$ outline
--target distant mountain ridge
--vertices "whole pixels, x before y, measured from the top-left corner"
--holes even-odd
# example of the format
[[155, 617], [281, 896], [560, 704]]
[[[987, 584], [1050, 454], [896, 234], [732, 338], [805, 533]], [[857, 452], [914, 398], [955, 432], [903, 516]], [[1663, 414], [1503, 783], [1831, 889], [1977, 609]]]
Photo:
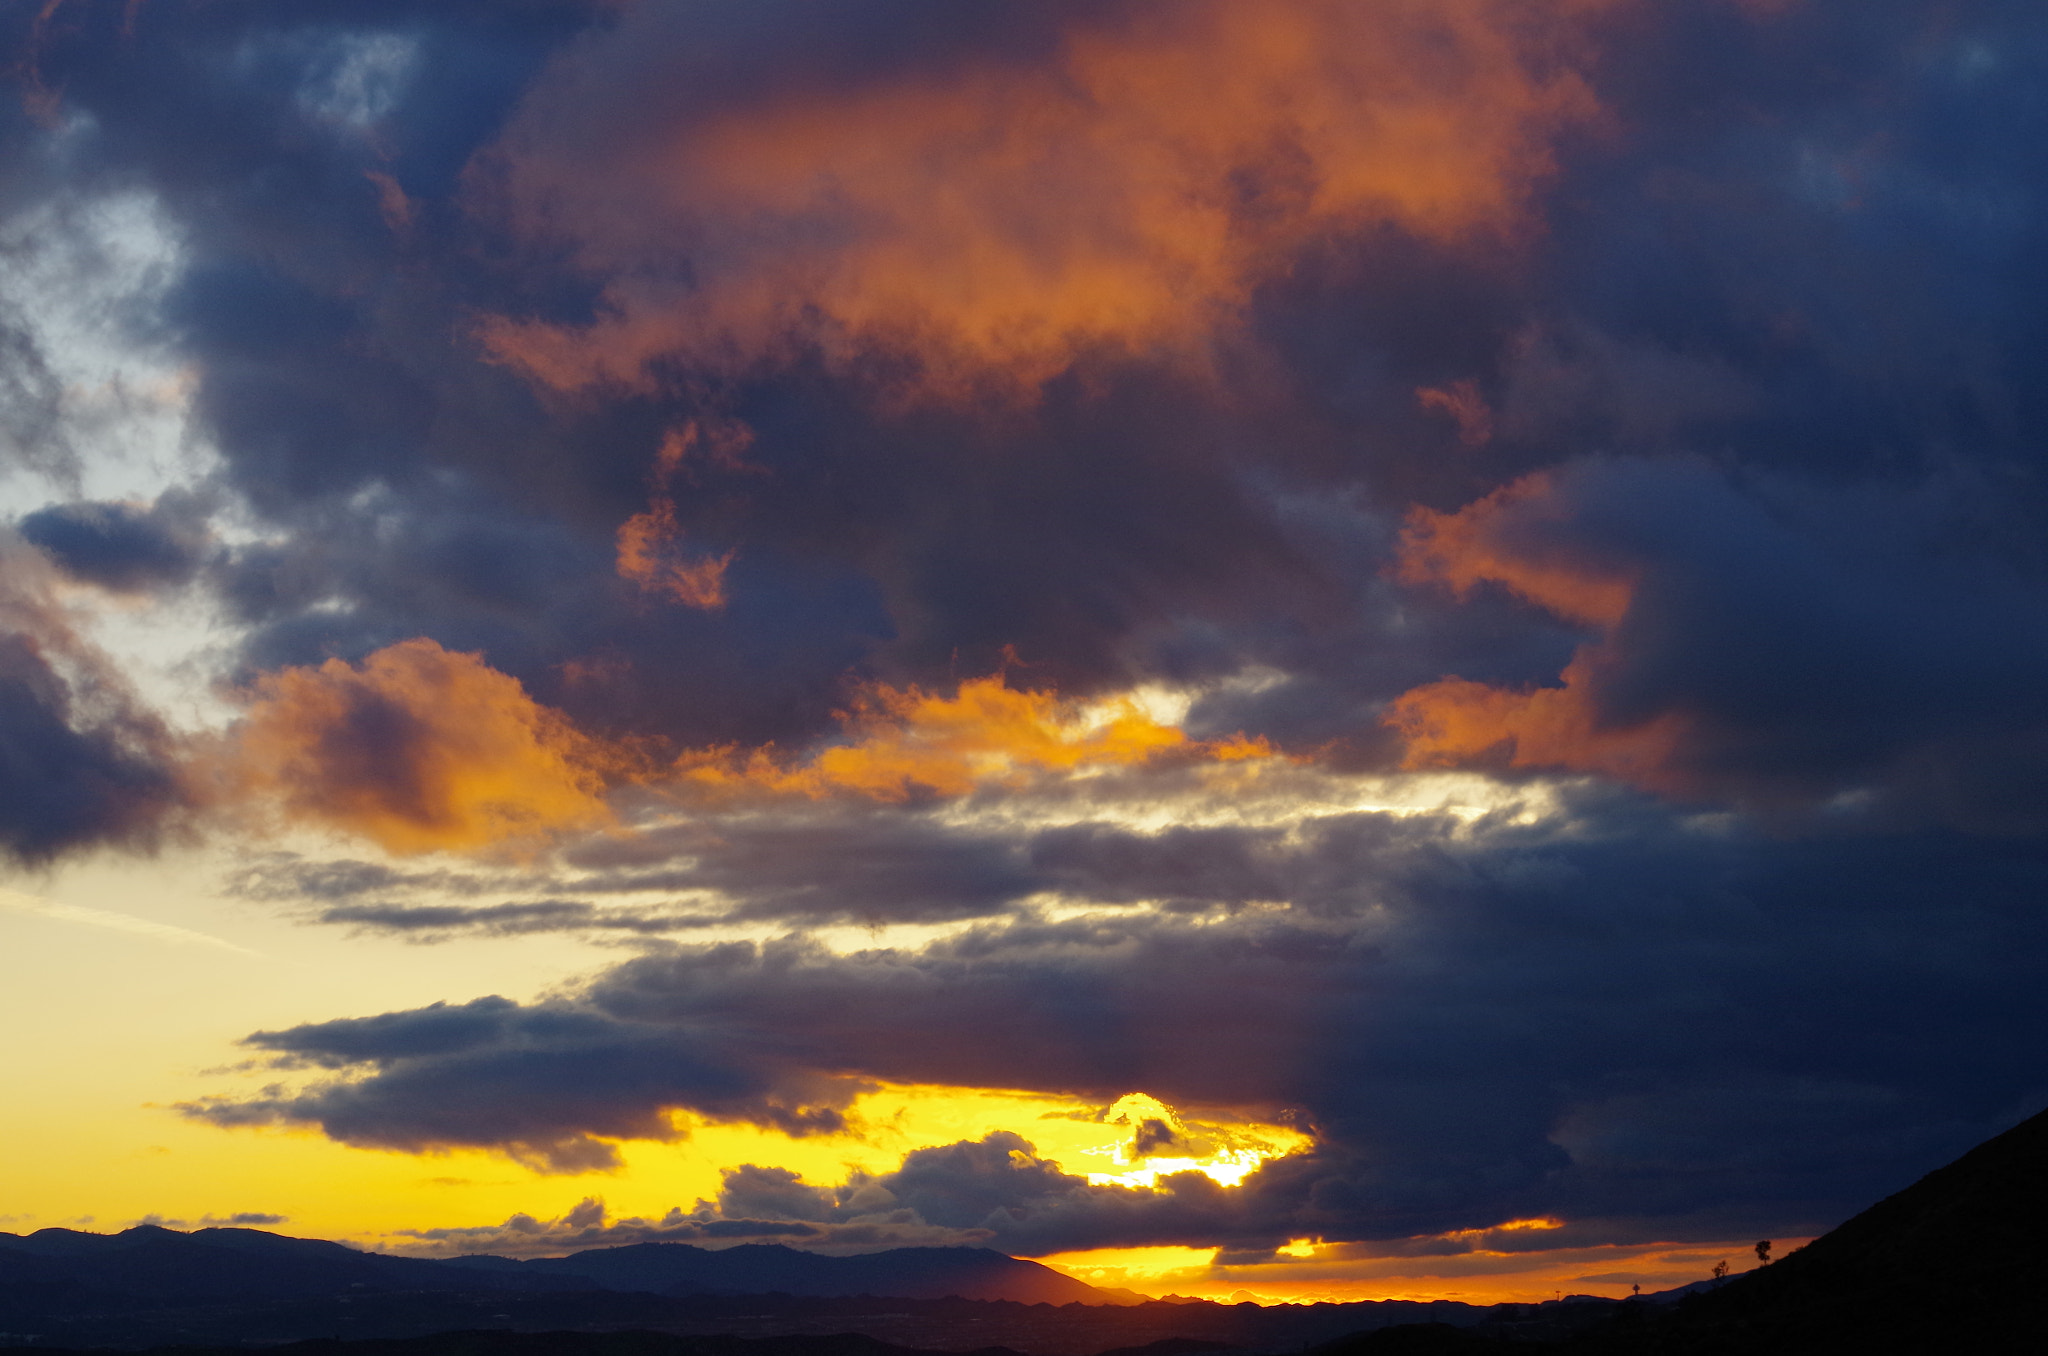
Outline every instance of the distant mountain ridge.
[[187, 1233], [147, 1224], [109, 1235], [50, 1228], [26, 1236], [0, 1233], [0, 1310], [25, 1287], [43, 1286], [133, 1300], [252, 1301], [299, 1298], [350, 1291], [613, 1290], [673, 1295], [771, 1293], [798, 1295], [976, 1299], [1059, 1304], [1120, 1302], [1113, 1296], [1043, 1265], [982, 1248], [944, 1247], [900, 1248], [842, 1258], [808, 1253], [777, 1244], [750, 1244], [717, 1251], [679, 1243], [647, 1243], [588, 1250], [566, 1257], [522, 1261], [486, 1255], [441, 1260], [399, 1257], [245, 1228], [208, 1228]]
[[[490, 1279], [460, 1275], [451, 1280], [449, 1269], [437, 1262], [367, 1253], [328, 1241], [291, 1238], [250, 1229], [214, 1228], [188, 1233], [144, 1224], [109, 1236], [64, 1229], [44, 1229], [28, 1235], [0, 1234], [0, 1313], [32, 1299], [32, 1288], [56, 1286], [69, 1296], [102, 1296], [109, 1302], [231, 1302], [299, 1298], [363, 1289], [379, 1291], [431, 1288], [498, 1289], [527, 1287], [523, 1274]], [[559, 1289], [560, 1279], [535, 1275], [532, 1282]]]
[[516, 1262], [488, 1256], [447, 1259], [443, 1266], [505, 1274], [588, 1277], [601, 1288], [677, 1295], [767, 1293], [815, 1296], [872, 1295], [922, 1299], [947, 1297], [1057, 1304], [1122, 1302], [1117, 1297], [1042, 1265], [986, 1249], [958, 1247], [914, 1247], [843, 1257], [806, 1252], [779, 1244], [749, 1244], [716, 1250], [678, 1243], [651, 1242], [578, 1252], [567, 1257]]
[[[173, 1230], [144, 1226], [111, 1236], [50, 1229], [26, 1236], [0, 1234], [0, 1348], [245, 1350], [316, 1339], [322, 1356], [330, 1344], [446, 1336], [457, 1343], [495, 1333], [644, 1335], [759, 1339], [764, 1349], [741, 1342], [726, 1355], [814, 1356], [836, 1342], [968, 1352], [999, 1346], [1043, 1356], [1082, 1356], [1166, 1340], [1218, 1344], [1287, 1352], [1355, 1330], [1423, 1320], [1474, 1324], [1486, 1311], [1460, 1304], [1393, 1301], [1267, 1309], [1209, 1302], [1074, 1302], [1102, 1292], [1034, 1263], [979, 1249], [915, 1248], [836, 1259], [766, 1244], [714, 1251], [679, 1244], [633, 1245], [528, 1262], [489, 1256], [432, 1260], [389, 1256], [248, 1229]], [[1020, 1298], [968, 1298], [958, 1292], [1002, 1290]], [[684, 1343], [659, 1347], [673, 1356], [709, 1349]], [[884, 1294], [808, 1295], [830, 1287]], [[938, 1299], [902, 1294], [917, 1289], [945, 1293]]]

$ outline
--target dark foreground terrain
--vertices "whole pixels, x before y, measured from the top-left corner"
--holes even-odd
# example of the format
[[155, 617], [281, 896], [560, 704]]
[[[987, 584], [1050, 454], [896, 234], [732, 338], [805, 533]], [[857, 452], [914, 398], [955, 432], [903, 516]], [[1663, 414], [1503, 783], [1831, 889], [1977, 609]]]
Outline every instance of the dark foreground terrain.
[[1997, 1356], [2048, 1351], [2048, 1112], [1995, 1138], [1782, 1260], [1669, 1306], [1634, 1303], [1543, 1306], [1518, 1322], [1493, 1319], [1468, 1327], [1405, 1327], [1347, 1338], [1326, 1346], [1318, 1356], [1400, 1356], [1404, 1353], [1529, 1352], [1534, 1341], [1562, 1356], [1800, 1356]]
[[[712, 1254], [682, 1245], [638, 1245], [534, 1263], [471, 1259], [461, 1264], [371, 1256], [334, 1245], [241, 1230], [135, 1230], [109, 1237], [48, 1230], [23, 1238], [0, 1234], [0, 1344], [44, 1350], [159, 1349], [203, 1356], [267, 1347], [284, 1356], [922, 1356], [926, 1353], [1049, 1356], [1193, 1356], [1206, 1352], [1374, 1356], [1550, 1351], [1560, 1356], [1832, 1356], [1836, 1353], [1971, 1356], [2048, 1351], [2048, 1113], [1997, 1137], [1777, 1263], [1675, 1302], [1574, 1299], [1541, 1305], [1375, 1303], [1274, 1306], [1126, 1301], [1028, 1263], [975, 1249], [912, 1249], [834, 1260], [772, 1247]], [[734, 1291], [767, 1274], [794, 1284], [777, 1294]], [[1052, 1299], [962, 1297], [963, 1291], [1049, 1295]]]
[[0, 1346], [79, 1349], [274, 1346], [306, 1340], [406, 1340], [453, 1332], [614, 1334], [639, 1331], [685, 1338], [816, 1338], [852, 1334], [899, 1347], [961, 1352], [1000, 1345], [1037, 1356], [1081, 1356], [1173, 1337], [1288, 1353], [1349, 1333], [1403, 1323], [1476, 1323], [1487, 1311], [1467, 1305], [1390, 1302], [1289, 1307], [1149, 1302], [1128, 1293], [1099, 1290], [1038, 1264], [977, 1248], [912, 1248], [838, 1259], [767, 1244], [712, 1251], [681, 1244], [640, 1244], [536, 1261], [478, 1258], [435, 1261], [365, 1254], [336, 1244], [244, 1229], [170, 1230], [144, 1226], [111, 1236], [48, 1229], [26, 1237], [0, 1234]]

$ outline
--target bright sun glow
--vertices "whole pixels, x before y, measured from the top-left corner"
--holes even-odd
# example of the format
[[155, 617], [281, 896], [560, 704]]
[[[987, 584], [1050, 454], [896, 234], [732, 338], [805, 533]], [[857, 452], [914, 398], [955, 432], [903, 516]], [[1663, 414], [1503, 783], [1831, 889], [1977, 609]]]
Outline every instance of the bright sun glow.
[[1308, 1147], [1307, 1138], [1285, 1128], [1267, 1125], [1189, 1126], [1171, 1107], [1148, 1095], [1132, 1092], [1098, 1114], [1098, 1122], [1105, 1127], [1129, 1127], [1129, 1134], [1110, 1144], [1082, 1148], [1089, 1157], [1110, 1159], [1114, 1167], [1085, 1173], [1091, 1184], [1156, 1189], [1162, 1177], [1184, 1172], [1199, 1172], [1226, 1186], [1234, 1186], [1270, 1158]]

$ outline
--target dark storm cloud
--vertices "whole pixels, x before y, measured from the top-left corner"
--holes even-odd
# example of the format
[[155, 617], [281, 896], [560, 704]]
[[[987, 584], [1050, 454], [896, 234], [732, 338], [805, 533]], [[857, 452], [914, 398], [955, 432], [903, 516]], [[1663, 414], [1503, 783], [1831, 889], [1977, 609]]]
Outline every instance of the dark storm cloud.
[[[1449, 715], [1472, 722], [1443, 747], [1475, 755], [1504, 740], [1517, 764], [1609, 772], [1665, 790], [1762, 804], [1836, 804], [1836, 811], [1936, 817], [1975, 831], [2037, 833], [2048, 824], [2048, 785], [2039, 778], [2048, 731], [2048, 561], [2029, 537], [2028, 515], [1972, 477], [1841, 488], [1756, 476], [1741, 484], [1702, 461], [1665, 459], [1585, 461], [1437, 524], [1414, 553], [1447, 579], [1469, 570], [1553, 610], [1572, 611], [1591, 590], [1619, 589], [1622, 609], [1574, 662], [1562, 689], [1510, 696], [1445, 683], [1405, 698], [1401, 722], [1418, 730]], [[1478, 534], [1467, 544], [1451, 540], [1466, 524]]]
[[1624, 12], [1625, 38], [1608, 48], [1602, 82], [1627, 128], [1625, 150], [1576, 201], [1558, 200], [1559, 249], [1552, 290], [1617, 340], [1702, 361], [1740, 377], [1751, 408], [1711, 420], [1692, 434], [1696, 447], [1731, 447], [1742, 460], [1802, 464], [1849, 475], [1942, 465], [1954, 457], [1988, 468], [2016, 459], [2037, 463], [2041, 403], [2022, 378], [2045, 337], [2024, 298], [2040, 283], [2043, 109], [2031, 78], [2048, 52], [2048, 26], [2038, 11], [2011, 3], [1967, 4], [1935, 15], [1919, 4], [1791, 5], [1767, 24], [1745, 24], [1733, 6], [1685, 4]]
[[18, 863], [41, 864], [70, 849], [105, 842], [146, 842], [155, 835], [160, 817], [180, 801], [165, 730], [152, 717], [134, 710], [117, 695], [82, 691], [53, 666], [38, 636], [0, 633], [0, 851]]
[[[36, 85], [88, 120], [63, 145], [70, 182], [148, 183], [178, 224], [192, 261], [159, 320], [198, 368], [198, 403], [239, 488], [278, 532], [220, 567], [215, 581], [247, 625], [253, 667], [362, 654], [414, 634], [475, 650], [583, 723], [693, 743], [800, 739], [822, 730], [850, 666], [929, 682], [990, 671], [1013, 646], [1023, 679], [1078, 690], [1157, 675], [1200, 681], [1254, 664], [1282, 675], [1265, 690], [1198, 709], [1374, 763], [1399, 754], [1374, 717], [1388, 697], [1445, 673], [1507, 683], [1551, 680], [1569, 643], [1554, 624], [1496, 608], [1448, 609], [1385, 584], [1391, 517], [1412, 498], [1449, 509], [1520, 473], [1596, 447], [1660, 455], [1679, 449], [1842, 476], [1963, 462], [2039, 526], [2031, 460], [2044, 410], [2025, 375], [2044, 336], [2018, 299], [2037, 291], [2040, 108], [2026, 97], [2042, 21], [2022, 6], [1966, 4], [1937, 24], [1916, 4], [1798, 5], [1772, 18], [1701, 0], [1608, 13], [1581, 54], [1605, 133], [1561, 140], [1538, 202], [1550, 226], [1515, 251], [1473, 252], [1395, 223], [1329, 233], [1254, 290], [1248, 314], [1261, 354], [1233, 358], [1218, 381], [1128, 356], [1082, 352], [1027, 405], [1000, 415], [874, 399], [887, 372], [808, 357], [740, 376], [681, 367], [649, 389], [556, 400], [481, 357], [470, 334], [483, 312], [582, 323], [613, 274], [515, 230], [497, 176], [540, 155], [592, 163], [806, 99], [841, 99], [1058, 61], [1063, 33], [1107, 33], [1148, 7], [1024, 6], [991, 17], [940, 5], [755, 7], [518, 5], [143, 6], [125, 37], [111, 7], [61, 5], [36, 40]], [[736, 458], [692, 455], [670, 485], [684, 538], [735, 555], [723, 614], [651, 602], [612, 574], [613, 531], [648, 503], [662, 439], [695, 417], [739, 421], [753, 439]], [[688, 279], [700, 263], [681, 234], [646, 266]], [[1863, 512], [1853, 493], [1826, 514]]]
[[[1229, 627], [1316, 630], [1344, 612], [1344, 585], [1278, 521], [1253, 467], [1321, 485], [1350, 474], [1342, 432], [1262, 398], [1247, 406], [1192, 378], [1122, 359], [1048, 388], [1038, 404], [995, 420], [953, 409], [877, 407], [869, 377], [808, 362], [733, 384], [686, 377], [673, 390], [596, 401], [546, 402], [478, 355], [467, 335], [477, 311], [576, 316], [597, 285], [545, 250], [498, 240], [489, 196], [464, 199], [454, 171], [488, 148], [531, 77], [586, 21], [597, 26], [574, 60], [715, 71], [707, 80], [660, 80], [665, 102], [633, 101], [631, 115], [672, 131], [760, 104], [767, 90], [862, 89], [991, 61], [1025, 69], [1049, 52], [1072, 7], [1040, 6], [972, 19], [950, 6], [808, 6], [798, 27], [696, 7], [638, 6], [641, 40], [604, 44], [600, 16], [568, 6], [143, 7], [126, 39], [110, 15], [66, 5], [40, 42], [39, 78], [89, 122], [70, 142], [71, 178], [147, 182], [176, 222], [192, 261], [159, 318], [198, 371], [197, 409], [227, 458], [229, 480], [269, 519], [276, 545], [244, 547], [214, 579], [251, 631], [246, 654], [255, 667], [361, 654], [412, 634], [487, 653], [540, 697], [592, 725], [698, 742], [800, 738], [821, 729], [850, 664], [929, 681], [990, 671], [1012, 647], [1032, 680], [1077, 688], [1117, 682], [1168, 661], [1200, 673], [1235, 666], [1237, 642], [1163, 661], [1150, 654], [1190, 616]], [[612, 533], [646, 502], [663, 435], [707, 410], [753, 430], [743, 464], [690, 463], [675, 491], [681, 528], [708, 551], [738, 548], [722, 615], [652, 605], [612, 576]], [[619, 144], [625, 112], [597, 98], [559, 130]], [[1417, 244], [1447, 280], [1458, 261]]]
[[[1268, 908], [1188, 922], [1155, 913], [983, 926], [922, 949], [835, 955], [799, 941], [684, 947], [615, 965], [575, 998], [533, 1008], [500, 1000], [312, 1026], [251, 1038], [261, 1048], [359, 1071], [361, 1079], [206, 1110], [217, 1119], [313, 1120], [350, 1142], [502, 1144], [535, 1116], [556, 1136], [639, 1134], [663, 1105], [727, 1117], [762, 1095], [792, 1110], [844, 1078], [1042, 1088], [1104, 1101], [1138, 1088], [1181, 1106], [1292, 1107], [1318, 1139], [1313, 1151], [1270, 1164], [1238, 1191], [1191, 1179], [1159, 1199], [1089, 1188], [1000, 1150], [933, 1153], [882, 1182], [927, 1224], [994, 1229], [997, 1246], [1031, 1249], [1318, 1234], [1335, 1239], [1406, 1237], [1553, 1213], [1647, 1236], [1704, 1236], [1757, 1219], [1786, 1234], [1819, 1228], [2029, 1109], [2045, 1095], [2038, 1078], [2005, 1058], [2016, 1037], [2048, 1021], [2031, 979], [2046, 864], [2036, 852], [1932, 836], [1765, 841], [1640, 813], [1626, 833], [1503, 827], [1477, 846], [1448, 829], [1376, 858], [1382, 882], [1322, 917]], [[1303, 856], [1329, 855], [1372, 825], [1333, 825]], [[696, 1088], [677, 1069], [724, 1069], [724, 1079]], [[824, 1208], [792, 1193], [800, 1219]]]
[[704, 815], [686, 825], [577, 843], [546, 866], [535, 862], [515, 870], [405, 870], [363, 861], [309, 861], [278, 853], [231, 872], [224, 888], [241, 898], [306, 906], [317, 921], [438, 941], [470, 932], [493, 934], [585, 930], [656, 934], [723, 923], [882, 924], [949, 921], [1005, 913], [1034, 891], [1060, 886], [1066, 877], [1031, 865], [1029, 843], [1013, 833], [962, 831], [894, 807], [825, 806], [774, 814]]
[[71, 620], [50, 600], [46, 565], [10, 534], [0, 544], [0, 709], [0, 854], [17, 864], [41, 865], [70, 850], [109, 843], [143, 847], [157, 840], [166, 818], [184, 802], [176, 766], [177, 743], [163, 723], [137, 703], [110, 661], [78, 636]]
[[1029, 869], [1008, 836], [943, 826], [921, 815], [828, 807], [821, 812], [715, 818], [617, 843], [594, 842], [567, 853], [566, 863], [595, 872], [588, 879], [597, 890], [713, 891], [730, 902], [722, 912], [727, 920], [882, 923], [947, 921], [1001, 912], [1042, 885], [1042, 875]]
[[[599, 1137], [671, 1139], [678, 1136], [664, 1109], [684, 1105], [716, 1119], [752, 1121], [798, 1134], [839, 1129], [846, 1091], [799, 1070], [747, 1066], [717, 1039], [650, 1025], [621, 1042], [622, 1028], [602, 1015], [569, 1006], [529, 1008], [496, 997], [251, 1036], [246, 1044], [286, 1054], [289, 1063], [344, 1070], [367, 1061], [389, 1065], [378, 1087], [358, 1082], [327, 1083], [297, 1094], [242, 1102], [204, 1102], [188, 1106], [188, 1114], [222, 1125], [313, 1119], [342, 1141], [421, 1150], [456, 1143], [500, 1145], [535, 1166], [554, 1171], [587, 1171], [617, 1166], [616, 1151]], [[412, 1114], [414, 1104], [431, 1099], [430, 1085], [458, 1070], [481, 1076], [484, 1084], [425, 1118]], [[548, 1089], [578, 1088], [577, 1106], [550, 1106]]]
[[174, 492], [147, 506], [122, 503], [71, 502], [42, 509], [24, 516], [17, 526], [23, 538], [47, 553], [65, 574], [122, 593], [187, 582], [198, 570], [208, 545], [203, 504]]
[[[476, 307], [524, 304], [525, 286], [577, 287], [506, 262], [458, 207], [459, 174], [554, 47], [604, 10], [570, 4], [141, 6], [124, 32], [119, 6], [61, 5], [41, 31], [30, 70], [69, 121], [45, 137], [69, 191], [151, 190], [175, 231], [185, 264], [152, 324], [195, 373], [194, 411], [226, 459], [225, 481], [258, 511], [269, 544], [246, 546], [214, 564], [208, 578], [247, 629], [246, 656], [254, 668], [361, 654], [422, 633], [491, 655], [545, 696], [600, 724], [657, 731], [684, 710], [694, 739], [758, 738], [825, 714], [839, 674], [886, 625], [843, 567], [752, 550], [740, 569], [751, 583], [730, 613], [714, 622], [677, 609], [648, 608], [612, 575], [612, 531], [644, 502], [644, 479], [669, 414], [634, 406], [547, 415], [513, 377], [480, 361], [465, 335]], [[769, 697], [753, 667], [769, 653], [782, 656], [794, 675]]]

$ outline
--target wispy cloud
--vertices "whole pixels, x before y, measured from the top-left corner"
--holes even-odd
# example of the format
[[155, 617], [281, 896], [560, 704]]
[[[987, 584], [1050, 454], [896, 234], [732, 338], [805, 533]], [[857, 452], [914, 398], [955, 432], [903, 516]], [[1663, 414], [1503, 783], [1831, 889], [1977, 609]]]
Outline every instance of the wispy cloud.
[[198, 931], [118, 912], [58, 903], [15, 891], [0, 889], [0, 908], [75, 924], [147, 937], [173, 945], [202, 945], [254, 957], [261, 953], [235, 943]]

